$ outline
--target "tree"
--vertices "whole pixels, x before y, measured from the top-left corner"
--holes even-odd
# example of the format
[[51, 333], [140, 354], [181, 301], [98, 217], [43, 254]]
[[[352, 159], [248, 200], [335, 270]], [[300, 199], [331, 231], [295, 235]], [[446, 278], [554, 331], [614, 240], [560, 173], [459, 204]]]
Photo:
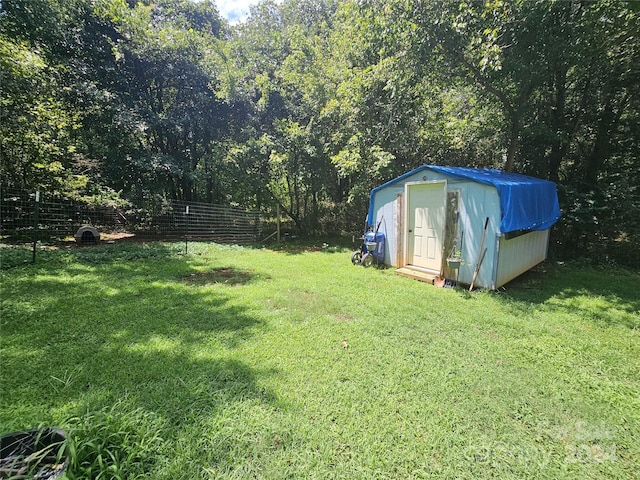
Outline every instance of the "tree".
[[[335, 173], [323, 146], [326, 133], [319, 114], [330, 94], [323, 72], [323, 61], [326, 57], [326, 37], [335, 6], [333, 1], [319, 2], [292, 1], [281, 4], [265, 2], [254, 8], [247, 23], [238, 28], [229, 48], [230, 69], [234, 71], [222, 85], [222, 90], [229, 98], [243, 101], [253, 106], [249, 115], [249, 130], [254, 137], [251, 150], [238, 145], [233, 151], [235, 164], [244, 163], [248, 150], [253, 152], [269, 196], [273, 205], [279, 204], [294, 221], [299, 231], [310, 231], [317, 228], [321, 203], [329, 197]], [[264, 201], [264, 191], [258, 188], [255, 193]]]
[[64, 81], [64, 66], [58, 62], [57, 54], [64, 41], [65, 27], [72, 23], [74, 2], [45, 2], [37, 0], [33, 2], [3, 1], [0, 17], [0, 170], [5, 188], [52, 189], [64, 191], [80, 187], [85, 182], [84, 178], [72, 175], [71, 165], [76, 149], [72, 134], [78, 127], [78, 114], [68, 107], [61, 92], [66, 88]]
[[498, 167], [548, 178], [558, 182], [565, 214], [555, 236], [559, 246], [580, 240], [580, 250], [596, 256], [638, 244], [638, 191], [635, 173], [639, 168], [640, 70], [637, 2], [602, 0], [527, 0], [477, 2], [381, 0], [292, 0], [263, 2], [254, 7], [248, 22], [230, 28], [220, 17], [212, 0], [2, 0], [0, 17], [1, 135], [0, 165], [4, 186], [53, 189], [87, 194], [119, 191], [124, 197], [153, 197], [233, 203], [267, 209], [280, 205], [304, 232], [360, 229], [371, 188], [424, 163]]

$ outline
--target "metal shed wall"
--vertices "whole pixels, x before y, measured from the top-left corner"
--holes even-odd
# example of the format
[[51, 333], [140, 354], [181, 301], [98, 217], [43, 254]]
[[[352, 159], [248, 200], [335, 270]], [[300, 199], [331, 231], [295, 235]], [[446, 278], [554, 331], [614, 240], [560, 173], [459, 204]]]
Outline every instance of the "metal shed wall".
[[405, 184], [413, 182], [447, 181], [447, 192], [457, 191], [459, 195], [459, 209], [458, 232], [463, 231], [464, 235], [462, 257], [464, 261], [458, 271], [458, 282], [471, 284], [474, 269], [480, 254], [480, 243], [485, 219], [490, 218], [484, 243], [487, 252], [475, 282], [475, 286], [493, 289], [497, 288], [546, 259], [549, 234], [549, 230], [533, 232], [508, 240], [502, 234], [499, 229], [501, 216], [499, 195], [497, 189], [493, 186], [454, 177], [430, 170], [424, 170], [405, 176], [402, 180], [379, 188], [375, 193], [373, 200], [373, 219], [368, 219], [370, 225], [376, 225], [381, 221], [379, 231], [385, 233], [386, 241], [384, 263], [397, 267], [405, 266], [404, 237], [406, 200], [405, 195]]
[[503, 236], [499, 238], [499, 252], [495, 286], [493, 288], [498, 288], [518, 276], [547, 259], [547, 255], [550, 230], [543, 231], [532, 231], [516, 238], [507, 239]]

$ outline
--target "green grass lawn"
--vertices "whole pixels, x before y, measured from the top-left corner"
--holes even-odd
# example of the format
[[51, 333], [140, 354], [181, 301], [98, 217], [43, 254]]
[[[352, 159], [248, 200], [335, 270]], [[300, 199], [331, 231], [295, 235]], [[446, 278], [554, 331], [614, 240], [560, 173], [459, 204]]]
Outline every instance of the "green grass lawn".
[[54, 424], [70, 432], [73, 450], [68, 478], [247, 479], [549, 478], [612, 479], [638, 478], [640, 464], [640, 274], [563, 265], [535, 271], [497, 293], [437, 288], [395, 275], [393, 269], [367, 269], [349, 264], [349, 249], [268, 249], [193, 243], [185, 256], [183, 243], [139, 245], [127, 244], [41, 252], [36, 266], [21, 262], [29, 254], [3, 248], [0, 395], [0, 433]]

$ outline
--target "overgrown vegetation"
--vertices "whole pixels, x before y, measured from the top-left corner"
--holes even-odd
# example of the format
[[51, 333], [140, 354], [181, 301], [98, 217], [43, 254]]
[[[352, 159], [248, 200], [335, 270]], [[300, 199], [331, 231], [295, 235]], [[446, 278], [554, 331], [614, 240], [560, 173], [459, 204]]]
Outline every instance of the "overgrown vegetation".
[[[321, 238], [317, 244], [272, 248], [193, 243], [185, 256], [183, 244], [117, 245], [41, 251], [37, 265], [13, 262], [16, 267], [0, 271], [2, 289], [0, 397], [0, 428], [4, 433], [44, 424], [61, 426], [70, 434], [72, 450], [68, 478], [381, 478], [634, 478], [639, 469], [640, 391], [640, 308], [637, 272], [569, 265], [547, 265], [494, 293], [435, 288], [394, 274], [392, 269], [366, 269], [349, 264], [349, 250]], [[16, 250], [2, 250], [5, 259]]]
[[212, 0], [3, 0], [0, 7], [0, 75], [2, 82], [0, 170], [4, 188], [55, 191], [101, 204], [136, 199], [174, 199], [232, 204], [272, 211], [279, 205], [301, 234], [336, 233], [361, 230], [371, 188], [424, 163], [504, 168], [557, 181], [562, 197], [563, 219], [557, 230], [554, 254], [567, 258], [584, 255], [596, 261], [639, 266], [640, 196], [637, 183], [640, 106], [638, 3], [633, 1], [579, 0], [460, 2], [435, 1], [269, 0], [256, 6], [247, 22], [230, 27], [219, 15]]

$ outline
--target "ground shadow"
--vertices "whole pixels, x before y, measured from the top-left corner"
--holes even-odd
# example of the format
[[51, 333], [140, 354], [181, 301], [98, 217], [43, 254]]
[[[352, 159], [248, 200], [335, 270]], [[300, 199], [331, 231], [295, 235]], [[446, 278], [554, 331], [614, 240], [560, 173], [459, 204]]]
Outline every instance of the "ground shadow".
[[522, 275], [495, 292], [496, 297], [523, 311], [529, 311], [532, 306], [558, 312], [580, 313], [582, 317], [607, 325], [620, 325], [635, 329], [640, 328], [640, 298], [637, 287], [640, 283], [640, 274], [629, 271], [611, 268], [596, 269], [582, 266], [544, 264]]
[[251, 270], [242, 270], [231, 267], [219, 267], [204, 271], [191, 273], [187, 275], [182, 275], [177, 278], [189, 285], [199, 285], [222, 284], [234, 286], [243, 285], [249, 283], [256, 278], [255, 272]]
[[[245, 363], [234, 356], [234, 351], [263, 328], [263, 322], [230, 296], [226, 285], [193, 284], [184, 280], [200, 274], [188, 256], [179, 257], [156, 247], [155, 252], [163, 255], [141, 261], [106, 261], [96, 267], [93, 261], [76, 263], [45, 274], [21, 279], [25, 286], [14, 286], [22, 293], [5, 301], [3, 307], [3, 417], [12, 412], [22, 411], [19, 421], [3, 418], [11, 424], [6, 430], [20, 430], [48, 420], [41, 417], [43, 410], [64, 409], [71, 405], [97, 409], [123, 398], [165, 419], [175, 428], [201, 417], [214, 415], [231, 402], [251, 398], [270, 404], [276, 401], [275, 397], [258, 384], [261, 377], [275, 374]], [[249, 282], [260, 282], [260, 275], [221, 266], [211, 268], [218, 278], [228, 275], [234, 282], [228, 287], [241, 288]]]

